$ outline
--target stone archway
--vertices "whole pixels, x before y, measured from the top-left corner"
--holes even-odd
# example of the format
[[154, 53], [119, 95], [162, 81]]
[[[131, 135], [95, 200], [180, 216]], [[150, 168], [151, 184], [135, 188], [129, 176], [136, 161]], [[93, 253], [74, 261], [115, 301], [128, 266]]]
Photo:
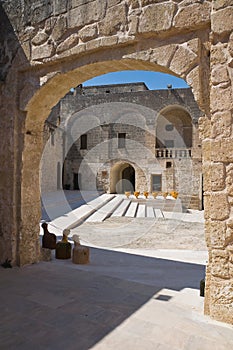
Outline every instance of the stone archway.
[[129, 191], [133, 192], [135, 189], [135, 171], [134, 167], [130, 164], [126, 162], [118, 162], [113, 166], [111, 170], [110, 185], [110, 193], [124, 193], [125, 191]]
[[95, 0], [82, 4], [74, 0], [69, 8], [66, 1], [49, 3], [45, 1], [31, 5], [17, 0], [4, 2], [0, 7], [2, 28], [1, 43], [3, 56], [1, 70], [1, 124], [0, 133], [1, 145], [0, 154], [3, 161], [0, 186], [1, 192], [1, 209], [0, 248], [2, 259], [11, 258], [13, 262], [22, 265], [39, 261], [38, 223], [40, 216], [39, 175], [39, 163], [42, 150], [42, 126], [51, 109], [70, 88], [92, 77], [112, 71], [129, 69], [156, 70], [176, 75], [185, 79], [191, 85], [196, 100], [204, 113], [201, 123], [204, 171], [206, 237], [209, 253], [206, 284], [205, 312], [217, 319], [233, 323], [232, 302], [233, 281], [232, 266], [233, 253], [232, 204], [232, 157], [233, 140], [231, 131], [233, 106], [232, 97], [233, 5], [227, 1], [162, 2], [154, 1], [119, 1], [110, 3], [104, 0]]

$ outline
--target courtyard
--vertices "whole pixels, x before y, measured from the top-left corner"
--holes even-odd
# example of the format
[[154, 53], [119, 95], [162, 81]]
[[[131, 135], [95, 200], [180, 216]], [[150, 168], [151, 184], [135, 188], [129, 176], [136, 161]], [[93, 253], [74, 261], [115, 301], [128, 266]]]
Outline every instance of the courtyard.
[[[75, 265], [70, 260], [56, 260], [53, 253], [51, 261], [18, 268], [0, 270], [1, 324], [0, 328], [1, 350], [39, 349], [65, 349], [69, 350], [90, 349], [114, 349], [193, 350], [206, 349], [227, 350], [233, 348], [232, 326], [212, 320], [203, 314], [204, 298], [199, 295], [200, 280], [204, 277], [207, 258], [204, 236], [203, 212], [190, 211], [189, 213], [170, 213], [170, 218], [160, 219], [140, 218], [110, 218], [100, 223], [83, 223], [70, 231], [79, 234], [82, 243], [90, 246], [90, 265]], [[80, 207], [82, 202], [80, 194], [71, 191], [67, 196], [67, 203], [62, 203], [55, 194], [46, 195], [54, 214], [66, 206]], [[58, 240], [62, 236], [57, 232]], [[66, 218], [67, 213], [60, 217]]]

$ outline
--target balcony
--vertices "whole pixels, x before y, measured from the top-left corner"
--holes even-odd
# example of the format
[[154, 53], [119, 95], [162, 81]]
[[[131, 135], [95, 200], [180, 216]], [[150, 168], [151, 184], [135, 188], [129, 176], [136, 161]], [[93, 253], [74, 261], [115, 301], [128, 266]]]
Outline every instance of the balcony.
[[191, 148], [156, 148], [155, 151], [156, 158], [191, 158], [192, 154], [191, 153]]

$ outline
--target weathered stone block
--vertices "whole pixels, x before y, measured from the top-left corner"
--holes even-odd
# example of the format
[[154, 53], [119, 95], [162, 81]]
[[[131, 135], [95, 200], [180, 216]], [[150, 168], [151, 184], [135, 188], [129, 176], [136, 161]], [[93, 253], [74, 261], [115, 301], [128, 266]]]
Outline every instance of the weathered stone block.
[[212, 7], [213, 5], [213, 9], [216, 10], [220, 9], [224, 7], [231, 6], [232, 4], [232, 0], [216, 0], [218, 1], [214, 1]]
[[32, 60], [39, 60], [50, 57], [53, 55], [54, 51], [54, 47], [52, 43], [48, 44], [48, 43], [45, 44], [40, 46], [32, 47]]
[[86, 50], [93, 50], [98, 49], [101, 45], [102, 38], [99, 38], [92, 40], [88, 42], [84, 45], [86, 45]]
[[229, 82], [229, 76], [227, 68], [225, 65], [219, 65], [215, 66], [211, 73], [211, 80], [213, 84], [213, 85], [217, 85], [224, 82]]
[[233, 139], [231, 138], [223, 139], [225, 138], [211, 142], [211, 159], [217, 161], [222, 162], [233, 162], [233, 151], [232, 153], [233, 145]]
[[52, 32], [52, 37], [54, 41], [56, 41], [60, 39], [64, 34], [67, 26], [67, 20], [64, 16], [60, 16], [62, 17], [59, 17], [54, 25]]
[[[180, 29], [189, 28], [201, 26], [209, 22], [210, 22], [211, 4], [207, 2], [200, 3], [190, 4], [185, 5], [183, 1], [180, 6], [179, 10], [174, 19], [173, 23], [175, 27]], [[183, 5], [185, 7], [180, 7]]]
[[86, 51], [86, 44], [79, 44], [73, 47], [69, 50], [70, 52], [70, 54], [78, 54], [82, 53]]
[[133, 42], [135, 38], [132, 34], [131, 36], [122, 36], [118, 37], [118, 42], [119, 44], [123, 44], [131, 42]]
[[145, 6], [152, 4], [159, 3], [162, 1], [160, 0], [141, 0], [141, 5], [142, 7]]
[[107, 37], [105, 37], [101, 38], [101, 45], [106, 46], [112, 46], [117, 44], [118, 40], [118, 36], [116, 34], [115, 36]]
[[232, 227], [228, 227], [228, 223], [230, 219], [231, 220], [230, 218], [228, 221], [227, 219], [227, 223], [226, 236], [226, 242], [233, 242], [233, 229]]
[[[229, 252], [229, 261], [232, 265], [233, 263], [233, 244], [229, 244], [227, 247], [227, 251]], [[233, 266], [229, 266], [231, 267], [231, 271]], [[232, 277], [232, 272], [231, 275]]]
[[227, 222], [227, 227], [231, 228], [232, 230], [233, 228], [233, 217], [231, 217], [227, 220], [226, 224]]
[[200, 53], [201, 45], [200, 39], [198, 38], [197, 38], [187, 41], [187, 47], [197, 55], [201, 54]]
[[186, 45], [180, 45], [177, 49], [174, 55], [170, 64], [170, 70], [181, 76], [184, 76], [187, 71], [191, 69], [190, 68], [194, 66], [195, 62], [197, 63], [197, 60], [198, 56], [192, 51], [188, 49]]
[[125, 25], [127, 21], [127, 8], [125, 4], [121, 4], [110, 8], [107, 11], [106, 16], [103, 21], [102, 20], [99, 24], [99, 31], [100, 35], [107, 35], [116, 34], [121, 28], [121, 27]]
[[129, 0], [129, 7], [130, 5], [132, 10], [133, 9], [139, 8], [140, 4], [139, 6], [139, 0]]
[[158, 32], [167, 30], [171, 28], [173, 16], [175, 11], [175, 6], [174, 4], [166, 3], [167, 4], [163, 3], [158, 4], [150, 5], [144, 8], [142, 14], [140, 18], [139, 27], [139, 32], [141, 33], [152, 32]]
[[211, 56], [210, 54], [211, 63], [212, 67], [217, 64], [222, 64], [226, 63], [228, 58], [227, 57], [227, 45], [224, 43], [219, 43], [217, 44], [211, 48]]
[[108, 0], [107, 3], [108, 3], [108, 7], [111, 7], [117, 5], [122, 1], [120, 0]]
[[79, 40], [79, 38], [78, 34], [74, 33], [75, 34], [72, 34], [57, 47], [57, 53], [60, 53], [69, 49], [78, 44]]
[[202, 117], [200, 117], [198, 121], [199, 126], [199, 130], [200, 138], [203, 139], [208, 139], [210, 137], [211, 133], [211, 120], [206, 116]]
[[78, 33], [78, 34], [80, 38], [83, 42], [93, 39], [97, 37], [97, 26], [96, 24], [92, 24], [92, 25], [87, 26], [81, 29]]
[[129, 35], [133, 35], [137, 33], [138, 31], [139, 18], [136, 16], [129, 16], [128, 21], [129, 19]]
[[214, 138], [220, 135], [224, 137], [229, 137], [231, 136], [232, 128], [232, 116], [230, 111], [223, 111], [225, 112], [220, 112], [216, 113], [213, 115], [211, 120], [212, 128], [211, 136]]
[[212, 142], [210, 140], [206, 139], [202, 141], [202, 148], [203, 160], [204, 162], [211, 161], [212, 157], [211, 159]]
[[216, 278], [212, 277], [211, 280], [210, 296], [209, 311], [210, 316], [220, 321], [231, 323], [233, 324], [233, 281], [231, 280], [220, 280], [219, 282], [219, 278]]
[[35, 45], [40, 45], [47, 41], [48, 37], [48, 35], [43, 31], [39, 31], [36, 35], [32, 40], [32, 44]]
[[219, 221], [224, 220], [229, 218], [230, 208], [229, 210], [229, 205], [227, 197], [227, 194], [223, 193], [211, 193], [207, 195], [205, 195], [205, 217], [206, 219], [219, 220]]
[[232, 198], [233, 194], [233, 170], [231, 170], [227, 172], [226, 182], [227, 190], [227, 191], [230, 197], [231, 196]]
[[[94, 0], [70, 0], [71, 6], [73, 8], [83, 5], [87, 4], [92, 2]], [[107, 0], [103, 0], [105, 1]]]
[[86, 25], [87, 25], [93, 22], [102, 20], [104, 18], [106, 9], [106, 2], [102, 0], [96, 0], [81, 5], [69, 11], [68, 24], [70, 28], [79, 27]]
[[154, 62], [162, 66], [168, 67], [171, 60], [176, 50], [177, 46], [173, 44], [169, 45], [168, 45], [156, 48], [156, 49], [151, 50], [150, 57], [150, 61], [153, 62]]
[[214, 279], [213, 280], [212, 287], [210, 293], [211, 293], [211, 297], [213, 304], [218, 305], [228, 305], [232, 304], [233, 306], [233, 282], [231, 281], [218, 281]]
[[[233, 6], [229, 7], [227, 7], [225, 8], [212, 13], [212, 31], [217, 34], [221, 34], [231, 32], [233, 29]], [[233, 5], [232, 2], [231, 5]]]
[[200, 81], [201, 83], [200, 76], [200, 71], [199, 66], [197, 66], [191, 70], [187, 75], [186, 77], [186, 81], [191, 88], [192, 86], [192, 90], [195, 98], [201, 109], [202, 106], [202, 102], [201, 97], [202, 97], [201, 90]]
[[50, 17], [52, 18], [48, 18], [45, 22], [44, 26], [44, 30], [46, 33], [50, 33], [54, 27], [55, 23], [57, 22], [57, 18], [55, 17]]
[[230, 36], [228, 44], [228, 50], [232, 58], [233, 56], [233, 32]]
[[[213, 113], [218, 111], [231, 110], [233, 107], [232, 90], [231, 86], [229, 86], [226, 88], [219, 86], [214, 86], [211, 88], [210, 95], [210, 102], [211, 112]], [[223, 97], [224, 95], [224, 99], [223, 101]]]
[[222, 278], [228, 278], [230, 277], [229, 272], [229, 255], [227, 251], [218, 249], [214, 249], [212, 252], [212, 275]]
[[27, 6], [28, 13], [27, 14], [27, 20], [31, 22], [32, 23], [38, 23], [43, 21], [51, 16], [52, 12], [52, 6], [50, 1], [46, 0], [47, 1], [34, 1], [29, 4], [29, 6]]
[[58, 0], [54, 0], [53, 3], [53, 9], [54, 15], [58, 15], [67, 11], [67, 0], [62, 0], [64, 1]]
[[204, 175], [204, 191], [220, 191], [224, 189], [225, 187], [225, 178], [226, 174], [225, 167], [223, 163], [207, 163], [203, 165]]
[[215, 221], [211, 221], [207, 220], [205, 224], [206, 239], [207, 245], [210, 248], [222, 248], [225, 246], [226, 230], [226, 224], [225, 222]]

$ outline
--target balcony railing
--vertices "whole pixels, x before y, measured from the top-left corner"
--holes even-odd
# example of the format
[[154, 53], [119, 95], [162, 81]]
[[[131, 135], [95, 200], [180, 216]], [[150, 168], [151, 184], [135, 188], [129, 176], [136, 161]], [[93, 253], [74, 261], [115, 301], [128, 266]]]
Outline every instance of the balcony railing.
[[191, 158], [192, 154], [191, 153], [191, 148], [156, 148], [155, 151], [156, 158]]

